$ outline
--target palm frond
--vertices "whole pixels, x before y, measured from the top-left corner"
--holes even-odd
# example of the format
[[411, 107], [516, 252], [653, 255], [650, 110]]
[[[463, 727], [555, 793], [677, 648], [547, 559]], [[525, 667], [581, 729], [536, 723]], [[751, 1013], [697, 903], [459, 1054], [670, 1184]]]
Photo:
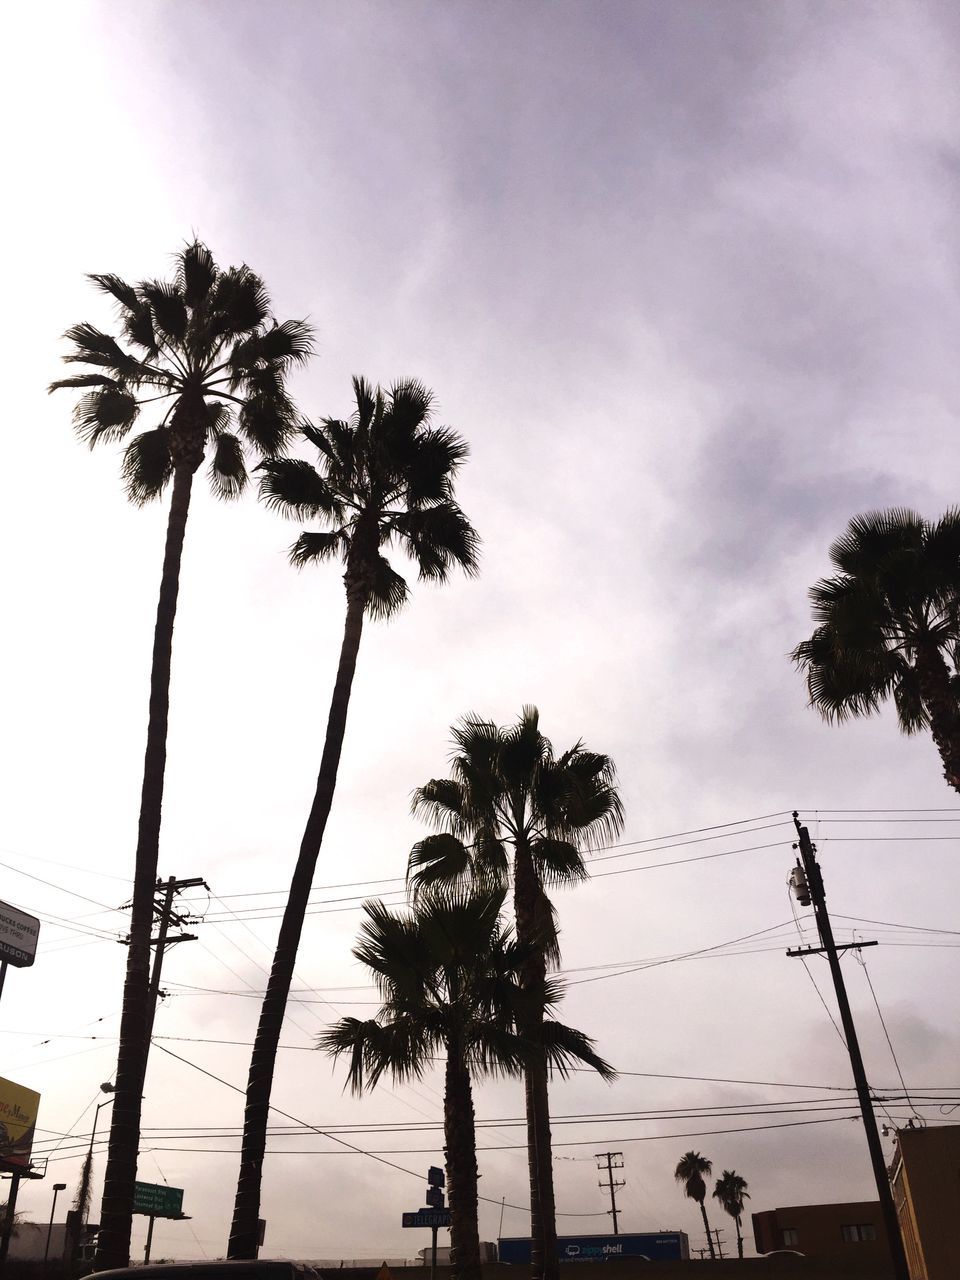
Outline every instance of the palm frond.
[[143, 377], [142, 364], [121, 347], [115, 339], [87, 323], [82, 323], [69, 328], [64, 335], [77, 348], [74, 352], [63, 357], [65, 363], [83, 363], [110, 369], [121, 378], [136, 383]]
[[370, 616], [376, 619], [383, 619], [391, 616], [402, 608], [408, 597], [408, 586], [403, 577], [395, 571], [383, 556], [377, 555], [374, 561], [369, 594], [366, 609]]
[[401, 539], [417, 566], [420, 580], [431, 580], [441, 583], [446, 581], [454, 565], [458, 565], [468, 576], [476, 576], [478, 568], [479, 536], [456, 502], [444, 501], [428, 507], [410, 509], [394, 518], [389, 527], [390, 532]]
[[158, 428], [135, 437], [126, 448], [123, 456], [122, 473], [128, 497], [137, 505], [143, 505], [159, 496], [173, 475], [173, 464], [170, 457], [165, 429]]
[[209, 482], [213, 491], [218, 498], [229, 500], [239, 497], [246, 486], [248, 478], [242, 445], [237, 436], [221, 429], [217, 435], [208, 473]]
[[334, 496], [326, 482], [309, 463], [301, 459], [267, 459], [257, 467], [261, 475], [259, 490], [260, 498], [271, 509], [290, 519], [301, 520], [325, 517], [333, 513], [335, 505]]
[[55, 381], [49, 384], [48, 393], [63, 388], [108, 387], [116, 389], [120, 389], [122, 385], [119, 381], [106, 375], [92, 374], [82, 374]]
[[461, 884], [469, 875], [471, 863], [469, 852], [457, 837], [446, 832], [428, 836], [414, 844], [409, 855], [406, 877], [407, 884], [415, 901], [439, 885]]
[[153, 317], [154, 329], [159, 331], [172, 343], [178, 347], [182, 344], [186, 336], [189, 319], [186, 303], [176, 284], [163, 281], [145, 281], [139, 287], [140, 296], [148, 303]]
[[531, 842], [531, 853], [540, 882], [548, 886], [562, 886], [588, 879], [589, 875], [581, 854], [576, 845], [568, 841], [547, 837], [540, 837]]
[[592, 1068], [608, 1083], [617, 1078], [617, 1071], [596, 1053], [593, 1040], [582, 1032], [550, 1018], [544, 1020], [542, 1031], [542, 1043], [550, 1070], [565, 1079], [576, 1066], [584, 1065]]
[[135, 397], [115, 384], [100, 387], [81, 397], [73, 411], [73, 419], [78, 435], [92, 448], [100, 442], [120, 440], [128, 433], [139, 414], [139, 406]]
[[299, 569], [309, 564], [341, 556], [345, 558], [346, 546], [342, 529], [333, 532], [303, 531], [289, 551], [290, 563]]
[[219, 273], [213, 256], [207, 246], [197, 240], [185, 246], [177, 257], [177, 269], [176, 276], [178, 288], [187, 306], [191, 308], [199, 307], [206, 301]]
[[411, 803], [411, 811], [414, 817], [426, 820], [439, 827], [446, 827], [456, 833], [463, 820], [465, 801], [463, 790], [459, 783], [450, 779], [432, 779], [424, 785], [415, 789]]
[[236, 338], [253, 331], [266, 320], [270, 310], [269, 296], [261, 279], [244, 265], [221, 272], [211, 290], [207, 300], [207, 308], [210, 314], [209, 326], [212, 334], [225, 338]]
[[135, 288], [113, 273], [98, 274], [92, 272], [86, 276], [97, 288], [113, 297], [127, 311], [137, 311], [139, 304], [139, 299]]

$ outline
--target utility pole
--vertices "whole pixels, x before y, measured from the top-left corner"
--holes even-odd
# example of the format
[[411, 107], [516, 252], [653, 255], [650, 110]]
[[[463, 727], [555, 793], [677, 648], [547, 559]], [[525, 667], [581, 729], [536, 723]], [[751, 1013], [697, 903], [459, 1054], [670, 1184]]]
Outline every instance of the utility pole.
[[[195, 922], [192, 918], [173, 909], [174, 897], [185, 889], [200, 887], [209, 888], [201, 877], [181, 880], [171, 876], [167, 881], [158, 880], [153, 909], [157, 924], [157, 936], [151, 939], [151, 945], [155, 949], [148, 996], [145, 1065], [150, 1046], [157, 1004], [160, 994], [160, 980], [164, 954], [167, 948], [177, 943], [196, 940], [196, 935], [182, 932], [172, 937], [169, 932], [171, 923], [180, 928]], [[123, 941], [129, 945], [129, 937]]]
[[909, 1280], [909, 1272], [868, 1084], [837, 951], [850, 949], [846, 946], [836, 946], [826, 905], [823, 879], [808, 829], [800, 823], [796, 810], [793, 814], [799, 842], [793, 846], [800, 856], [790, 878], [791, 887], [801, 905], [812, 905], [821, 942], [819, 949], [806, 948], [788, 954], [793, 955], [821, 953], [827, 956], [848, 1051], [880, 1204], [890, 1248], [895, 1280]]
[[715, 1239], [718, 1259], [723, 1260], [724, 1257], [722, 1248], [721, 1235], [724, 1234], [723, 1229], [714, 1228], [711, 1233]]
[[615, 1190], [626, 1185], [624, 1180], [614, 1180], [613, 1171], [624, 1167], [623, 1152], [596, 1153], [595, 1157], [598, 1162], [598, 1173], [606, 1171], [607, 1177], [606, 1181], [601, 1180], [598, 1184], [599, 1188], [609, 1190], [612, 1209], [608, 1211], [612, 1217], [614, 1235], [618, 1235], [618, 1215], [619, 1211], [616, 1205]]

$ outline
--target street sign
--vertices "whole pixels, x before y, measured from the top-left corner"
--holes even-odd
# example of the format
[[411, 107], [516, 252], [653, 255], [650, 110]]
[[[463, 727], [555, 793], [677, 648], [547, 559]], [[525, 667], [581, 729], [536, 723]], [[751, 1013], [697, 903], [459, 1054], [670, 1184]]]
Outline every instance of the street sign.
[[431, 1166], [428, 1170], [427, 1181], [430, 1186], [442, 1188], [445, 1186], [445, 1174], [442, 1168]]
[[0, 902], [0, 961], [19, 967], [31, 966], [34, 962], [38, 939], [40, 924], [38, 919], [4, 902]]
[[444, 1228], [450, 1226], [450, 1209], [437, 1210], [431, 1209], [423, 1209], [416, 1211], [402, 1213], [402, 1228]]
[[134, 1186], [133, 1212], [153, 1217], [178, 1218], [182, 1217], [183, 1189], [157, 1184], [150, 1184], [137, 1181]]

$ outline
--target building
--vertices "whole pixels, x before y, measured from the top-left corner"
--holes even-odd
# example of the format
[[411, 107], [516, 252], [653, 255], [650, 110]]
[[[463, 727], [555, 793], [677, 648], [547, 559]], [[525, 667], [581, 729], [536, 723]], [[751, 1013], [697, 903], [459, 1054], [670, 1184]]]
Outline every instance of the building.
[[897, 1130], [894, 1157], [889, 1172], [911, 1280], [956, 1280], [960, 1275], [960, 1238], [956, 1229], [960, 1216], [960, 1124]]
[[890, 1267], [890, 1256], [886, 1231], [883, 1223], [879, 1200], [849, 1203], [794, 1206], [753, 1213], [752, 1218], [756, 1249], [760, 1254], [782, 1249], [793, 1249], [808, 1256], [835, 1259], [853, 1258]]

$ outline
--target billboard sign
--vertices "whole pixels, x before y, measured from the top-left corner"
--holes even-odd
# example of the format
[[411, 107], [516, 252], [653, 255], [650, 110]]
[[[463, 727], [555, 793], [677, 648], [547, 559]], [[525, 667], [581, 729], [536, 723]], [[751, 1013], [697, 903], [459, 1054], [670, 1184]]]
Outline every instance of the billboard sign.
[[40, 920], [4, 902], [0, 902], [0, 961], [19, 967], [31, 966], [34, 962], [39, 934]]
[[31, 1152], [41, 1094], [0, 1077], [0, 1172], [17, 1172], [29, 1170], [31, 1162]]
[[[684, 1232], [660, 1232], [611, 1235], [594, 1235], [558, 1238], [558, 1257], [561, 1262], [597, 1262], [632, 1257], [653, 1260], [681, 1260], [689, 1257], [688, 1238]], [[529, 1238], [512, 1238], [499, 1240], [499, 1262], [529, 1265], [531, 1257], [531, 1244]]]
[[133, 1212], [154, 1217], [161, 1217], [178, 1219], [183, 1216], [182, 1211], [183, 1189], [159, 1184], [150, 1184], [137, 1181], [134, 1186]]

